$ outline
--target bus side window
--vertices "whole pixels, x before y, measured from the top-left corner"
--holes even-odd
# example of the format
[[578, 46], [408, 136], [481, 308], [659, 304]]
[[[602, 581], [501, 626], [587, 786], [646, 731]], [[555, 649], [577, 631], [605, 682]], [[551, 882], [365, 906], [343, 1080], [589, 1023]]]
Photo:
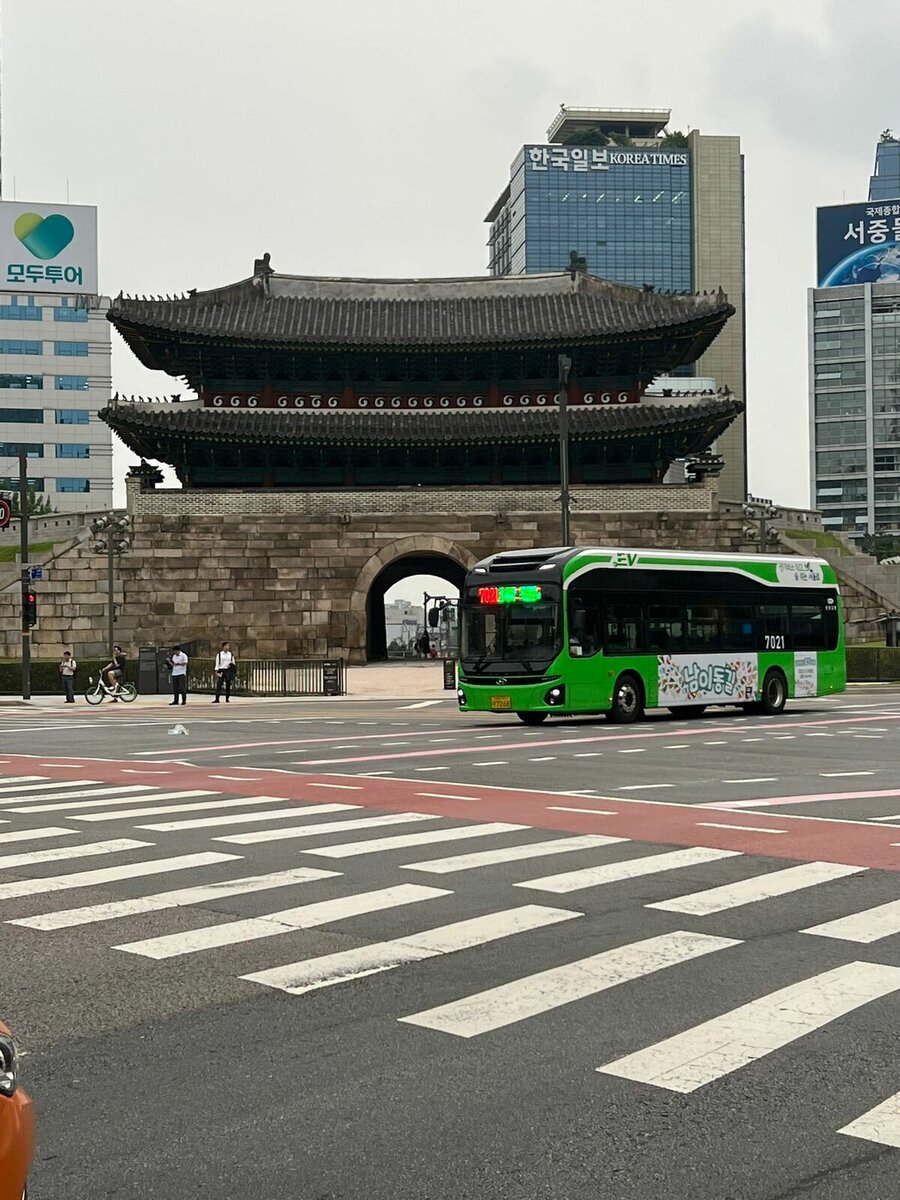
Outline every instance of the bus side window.
[[649, 602], [646, 607], [647, 634], [648, 648], [651, 653], [663, 654], [681, 652], [685, 646], [685, 629], [684, 612], [680, 606]]
[[589, 657], [596, 654], [600, 647], [600, 627], [599, 594], [586, 591], [570, 591], [568, 601], [569, 650], [572, 657]]
[[757, 648], [757, 643], [753, 608], [750, 604], [731, 603], [727, 598], [722, 608], [722, 649], [727, 652], [752, 651]]
[[790, 640], [787, 604], [771, 602], [764, 602], [759, 604], [757, 609], [759, 626], [758, 643], [759, 649], [765, 651], [781, 651], [792, 648]]
[[639, 647], [639, 608], [631, 601], [607, 597], [604, 602], [603, 641], [604, 648], [607, 653], [634, 653]]
[[828, 644], [826, 629], [824, 601], [816, 599], [807, 604], [791, 604], [791, 647], [798, 650], [821, 650], [826, 648]]

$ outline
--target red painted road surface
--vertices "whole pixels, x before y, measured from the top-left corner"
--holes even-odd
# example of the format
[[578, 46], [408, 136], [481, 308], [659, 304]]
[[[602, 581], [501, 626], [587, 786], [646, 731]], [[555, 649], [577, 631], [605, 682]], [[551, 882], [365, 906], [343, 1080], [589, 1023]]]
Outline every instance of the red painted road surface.
[[324, 798], [387, 811], [414, 811], [470, 821], [500, 821], [576, 833], [602, 833], [646, 842], [680, 846], [702, 846], [799, 861], [822, 861], [900, 871], [900, 826], [746, 811], [726, 811], [720, 806], [687, 805], [613, 797], [579, 796], [492, 786], [363, 777], [350, 775], [290, 773], [255, 768], [189, 767], [176, 762], [122, 761], [68, 758], [53, 761], [45, 756], [4, 755], [0, 763], [4, 776], [40, 775], [50, 780], [82, 779], [113, 784], [156, 784], [168, 790], [202, 788], [233, 795], [266, 795], [304, 803], [321, 803]]

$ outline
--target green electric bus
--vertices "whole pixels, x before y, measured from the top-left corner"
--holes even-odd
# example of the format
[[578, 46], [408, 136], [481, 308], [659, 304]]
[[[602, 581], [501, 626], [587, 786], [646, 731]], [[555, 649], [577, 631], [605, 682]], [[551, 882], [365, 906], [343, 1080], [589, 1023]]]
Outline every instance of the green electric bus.
[[682, 716], [697, 715], [710, 705], [737, 705], [754, 712], [779, 714], [789, 697], [813, 697], [842, 691], [847, 686], [841, 600], [833, 567], [820, 559], [644, 549], [552, 548], [496, 554], [478, 563], [466, 576], [460, 607], [459, 707], [466, 711], [516, 714], [525, 724], [538, 724], [551, 715], [604, 714], [617, 723], [638, 721], [647, 707], [667, 707]]

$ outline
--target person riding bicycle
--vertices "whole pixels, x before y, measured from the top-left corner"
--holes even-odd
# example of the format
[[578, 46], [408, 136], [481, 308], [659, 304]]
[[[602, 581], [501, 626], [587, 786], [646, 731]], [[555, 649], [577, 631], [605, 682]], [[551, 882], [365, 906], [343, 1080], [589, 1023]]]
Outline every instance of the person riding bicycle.
[[[121, 646], [116, 644], [111, 662], [105, 665], [102, 670], [105, 675], [110, 687], [114, 692], [119, 690], [124, 679], [126, 663], [126, 656]], [[118, 698], [113, 696], [114, 701]]]

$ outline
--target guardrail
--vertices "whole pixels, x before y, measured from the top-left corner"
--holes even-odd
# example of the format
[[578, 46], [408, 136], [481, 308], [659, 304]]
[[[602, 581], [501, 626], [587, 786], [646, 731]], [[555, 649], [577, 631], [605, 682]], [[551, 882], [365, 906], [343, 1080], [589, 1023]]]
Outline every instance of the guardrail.
[[876, 646], [848, 646], [846, 650], [847, 678], [849, 682], [891, 682], [900, 681], [900, 647]]

